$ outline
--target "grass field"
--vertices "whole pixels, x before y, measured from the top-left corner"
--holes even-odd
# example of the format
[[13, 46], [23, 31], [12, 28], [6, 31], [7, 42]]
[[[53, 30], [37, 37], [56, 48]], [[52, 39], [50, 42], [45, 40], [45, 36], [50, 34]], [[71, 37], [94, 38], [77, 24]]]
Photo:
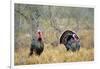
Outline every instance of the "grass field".
[[[30, 57], [29, 56], [30, 47], [31, 41], [28, 37], [24, 36], [24, 34], [20, 35], [20, 37], [18, 38], [19, 37], [16, 37], [21, 40], [17, 42], [16, 47], [18, 46], [20, 48], [16, 49], [18, 48], [15, 48], [14, 57], [14, 64], [16, 65], [20, 65], [35, 64], [41, 64], [56, 63], [70, 62], [74, 62], [87, 61], [93, 61], [94, 59], [94, 44], [93, 39], [94, 41], [93, 36], [94, 36], [92, 30], [82, 30], [81, 32], [80, 30], [78, 34], [80, 38], [80, 42], [81, 46], [80, 50], [75, 52], [67, 51], [64, 45], [60, 44], [57, 45], [59, 46], [53, 46], [49, 43], [45, 43], [44, 45], [44, 49], [43, 53], [39, 56], [38, 56], [34, 54]], [[52, 37], [48, 37], [49, 41], [51, 39], [49, 38], [54, 38]], [[50, 33], [49, 36], [51, 36]]]
[[87, 61], [93, 61], [94, 59], [94, 49], [92, 48], [88, 49], [84, 48], [81, 48], [80, 51], [75, 52], [67, 51], [66, 50], [64, 46], [62, 45], [60, 45], [56, 47], [54, 47], [49, 44], [45, 44], [45, 47], [43, 53], [39, 56], [38, 56], [34, 54], [30, 57], [28, 57], [29, 52], [29, 48], [22, 48], [18, 49], [21, 51], [15, 52], [14, 58], [15, 56], [15, 62], [14, 60], [15, 65], [19, 65], [34, 64], [39, 64], [54, 63], [59, 63], [68, 62], [72, 62]]
[[[55, 6], [37, 5], [19, 4], [15, 4], [14, 17], [14, 53], [14, 64], [16, 65], [20, 65], [37, 64], [42, 64], [55, 63], [72, 62], [89, 61], [93, 61], [94, 59], [94, 8], [73, 7], [67, 7]], [[67, 30], [70, 30], [76, 33], [78, 36], [80, 40], [80, 47], [81, 47], [79, 51], [74, 52], [70, 51], [67, 51], [64, 45], [60, 44], [59, 45], [61, 35]], [[35, 32], [40, 29], [43, 33], [42, 37], [43, 37], [44, 48], [43, 53], [39, 56], [38, 56], [35, 54], [33, 54], [30, 58], [29, 55], [30, 48], [32, 41], [32, 39], [37, 37], [37, 33]]]

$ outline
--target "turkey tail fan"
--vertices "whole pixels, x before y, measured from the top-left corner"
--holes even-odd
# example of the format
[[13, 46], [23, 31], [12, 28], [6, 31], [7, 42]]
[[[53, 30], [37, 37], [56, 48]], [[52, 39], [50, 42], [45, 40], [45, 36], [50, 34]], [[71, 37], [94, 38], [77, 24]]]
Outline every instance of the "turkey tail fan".
[[80, 41], [78, 36], [73, 32], [69, 30], [66, 31], [61, 35], [60, 40], [60, 44], [64, 44], [67, 50], [70, 50], [74, 52], [75, 51], [80, 49]]
[[66, 40], [70, 34], [71, 35], [75, 33], [69, 30], [67, 30], [61, 35], [60, 40], [60, 44], [64, 44], [66, 42], [65, 38]]

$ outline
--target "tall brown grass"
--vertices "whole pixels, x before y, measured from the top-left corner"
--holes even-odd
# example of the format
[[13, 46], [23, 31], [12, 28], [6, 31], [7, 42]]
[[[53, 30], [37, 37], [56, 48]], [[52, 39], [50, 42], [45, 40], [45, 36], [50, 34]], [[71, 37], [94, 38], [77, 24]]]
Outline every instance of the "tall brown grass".
[[[23, 35], [19, 35], [22, 37], [20, 38], [21, 37], [17, 38], [21, 40], [16, 44], [18, 47], [17, 51], [14, 52], [14, 63], [15, 65], [19, 65], [34, 64], [40, 64], [55, 63], [59, 63], [68, 62], [72, 62], [87, 61], [93, 61], [94, 59], [94, 40], [93, 35], [94, 37], [93, 30], [81, 30], [76, 34], [78, 34], [80, 38], [81, 46], [80, 50], [75, 52], [67, 51], [64, 45], [58, 44], [58, 46], [53, 46], [49, 43], [45, 43], [44, 45], [44, 49], [43, 53], [39, 56], [38, 56], [35, 54], [34, 54], [30, 57], [29, 58], [29, 53], [31, 41], [30, 38]], [[48, 37], [47, 39], [51, 38], [52, 37]], [[48, 34], [46, 34], [50, 36], [52, 35]], [[16, 51], [16, 48], [15, 49]]]
[[38, 56], [34, 54], [30, 57], [28, 56], [29, 52], [29, 48], [20, 48], [18, 53], [17, 51], [14, 56], [15, 60], [15, 62], [14, 60], [15, 65], [19, 65], [34, 64], [40, 64], [53, 63], [57, 63], [68, 62], [72, 62], [87, 61], [93, 61], [94, 59], [94, 54], [93, 50], [95, 49], [91, 48], [92, 49], [81, 48], [80, 51], [73, 52], [69, 51], [66, 51], [65, 47], [62, 45], [58, 45], [60, 46], [54, 47], [50, 46], [50, 44], [45, 44], [45, 47], [43, 53], [39, 56]]

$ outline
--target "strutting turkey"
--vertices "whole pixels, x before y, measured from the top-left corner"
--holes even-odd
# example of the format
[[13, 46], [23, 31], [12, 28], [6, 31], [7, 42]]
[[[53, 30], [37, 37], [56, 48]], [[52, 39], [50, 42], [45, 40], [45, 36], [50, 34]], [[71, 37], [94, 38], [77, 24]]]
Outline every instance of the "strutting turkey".
[[64, 44], [67, 50], [75, 51], [80, 49], [80, 41], [79, 37], [75, 34], [77, 33], [72, 32], [74, 31], [67, 30], [61, 35], [60, 40], [60, 44]]
[[31, 45], [29, 56], [31, 56], [33, 53], [34, 52], [36, 53], [34, 54], [41, 55], [41, 53], [42, 53], [44, 49], [44, 45], [42, 37], [42, 33], [39, 29], [37, 32], [37, 38], [33, 38]]

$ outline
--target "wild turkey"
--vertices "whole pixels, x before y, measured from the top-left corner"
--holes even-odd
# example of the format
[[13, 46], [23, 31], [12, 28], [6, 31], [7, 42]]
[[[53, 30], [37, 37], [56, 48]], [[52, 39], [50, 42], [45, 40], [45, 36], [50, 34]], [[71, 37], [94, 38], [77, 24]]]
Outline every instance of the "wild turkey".
[[67, 50], [75, 51], [80, 49], [80, 40], [78, 36], [73, 32], [69, 30], [66, 31], [61, 35], [60, 40], [60, 44], [64, 44]]
[[39, 29], [37, 32], [37, 38], [33, 38], [31, 45], [29, 56], [31, 56], [33, 53], [34, 52], [36, 53], [34, 54], [41, 55], [41, 53], [42, 53], [44, 49], [44, 45], [42, 37], [42, 33]]

